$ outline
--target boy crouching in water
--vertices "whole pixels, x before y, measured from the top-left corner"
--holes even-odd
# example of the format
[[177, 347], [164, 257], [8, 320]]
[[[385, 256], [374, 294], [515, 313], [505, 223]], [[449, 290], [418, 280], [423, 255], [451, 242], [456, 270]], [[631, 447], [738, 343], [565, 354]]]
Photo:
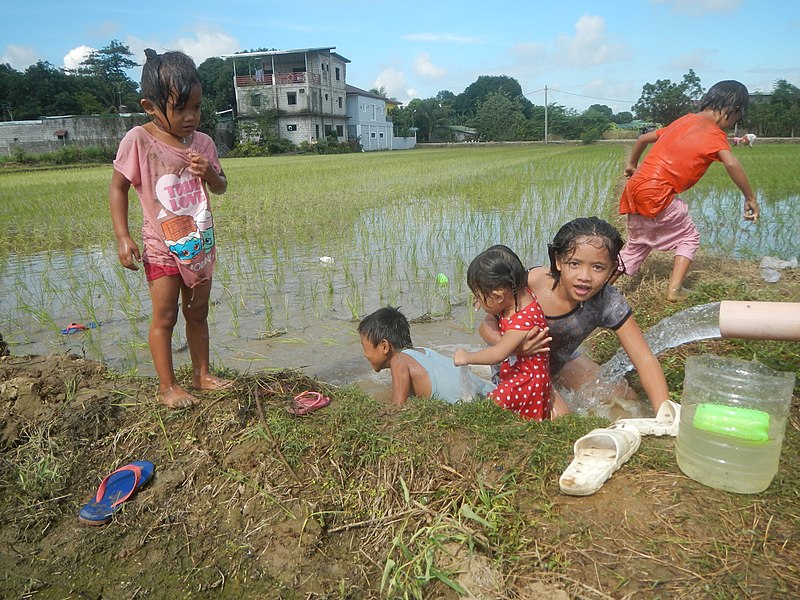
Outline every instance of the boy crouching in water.
[[375, 371], [390, 369], [392, 378], [392, 403], [403, 404], [410, 396], [438, 398], [450, 403], [479, 396], [486, 396], [495, 386], [491, 383], [479, 378], [465, 367], [454, 367], [453, 360], [427, 348], [414, 348], [411, 340], [409, 323], [404, 315], [396, 308], [387, 306], [378, 310], [364, 318], [359, 324], [358, 328], [364, 355]]

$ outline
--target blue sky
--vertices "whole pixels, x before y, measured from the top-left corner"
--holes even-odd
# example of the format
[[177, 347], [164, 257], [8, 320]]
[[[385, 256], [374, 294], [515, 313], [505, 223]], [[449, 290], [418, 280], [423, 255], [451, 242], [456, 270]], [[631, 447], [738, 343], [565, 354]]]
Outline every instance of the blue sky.
[[[606, 104], [616, 112], [627, 110], [640, 96], [643, 84], [661, 79], [679, 80], [692, 67], [706, 89], [721, 79], [738, 79], [752, 91], [770, 91], [778, 78], [800, 87], [800, 13], [790, 0], [613, 0], [608, 2], [571, 0], [552, 1], [526, 0], [518, 3], [436, 0], [399, 2], [336, 0], [249, 0], [127, 3], [90, 0], [35, 0], [31, 2], [5, 2], [0, 30], [0, 61], [20, 71], [42, 59], [56, 66], [75, 66], [88, 49], [99, 49], [117, 38], [133, 51], [135, 60], [142, 62], [144, 48], [183, 50], [199, 64], [208, 57], [265, 47], [283, 50], [331, 46], [348, 60], [347, 83], [366, 89], [383, 86], [388, 94], [406, 103], [414, 97], [427, 98], [444, 89], [458, 94], [481, 75], [507, 75], [517, 79], [530, 100], [536, 104], [544, 104], [544, 87], [548, 86], [548, 102], [582, 110], [595, 103]], [[138, 82], [140, 71], [135, 69], [130, 76]]]

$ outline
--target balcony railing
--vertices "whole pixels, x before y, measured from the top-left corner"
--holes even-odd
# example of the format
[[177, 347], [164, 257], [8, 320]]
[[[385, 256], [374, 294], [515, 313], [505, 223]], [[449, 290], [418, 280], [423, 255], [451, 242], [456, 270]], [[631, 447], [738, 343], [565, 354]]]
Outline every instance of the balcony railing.
[[320, 74], [309, 73], [305, 72], [293, 72], [291, 73], [279, 73], [275, 75], [271, 74], [238, 76], [235, 79], [235, 85], [239, 87], [261, 85], [289, 85], [307, 83], [320, 85], [321, 81]]

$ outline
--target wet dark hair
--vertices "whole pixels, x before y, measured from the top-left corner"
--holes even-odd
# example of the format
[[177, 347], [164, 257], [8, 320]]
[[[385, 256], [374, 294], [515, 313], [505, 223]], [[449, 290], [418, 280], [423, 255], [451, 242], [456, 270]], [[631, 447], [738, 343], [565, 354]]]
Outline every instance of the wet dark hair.
[[607, 222], [594, 216], [586, 218], [577, 218], [563, 225], [556, 234], [552, 242], [548, 246], [548, 253], [550, 261], [550, 274], [553, 279], [553, 290], [557, 285], [560, 279], [560, 272], [557, 266], [557, 260], [564, 262], [568, 260], [575, 251], [578, 241], [582, 238], [596, 238], [600, 240], [602, 247], [607, 250], [613, 266], [617, 267], [620, 262], [619, 254], [624, 244], [623, 240], [618, 230]]
[[364, 336], [373, 346], [377, 346], [382, 340], [387, 340], [395, 350], [400, 350], [413, 347], [410, 332], [410, 327], [406, 318], [398, 308], [387, 306], [376, 311], [362, 319], [358, 326], [358, 332], [360, 336]]
[[718, 111], [727, 115], [731, 114], [737, 110], [741, 110], [741, 117], [745, 116], [748, 108], [749, 100], [749, 94], [747, 88], [740, 82], [733, 80], [724, 80], [713, 85], [706, 93], [701, 102], [700, 111], [707, 110]]
[[475, 257], [470, 264], [467, 271], [467, 285], [475, 295], [485, 299], [495, 290], [502, 289], [510, 289], [515, 299], [515, 305], [518, 297], [527, 285], [527, 272], [518, 256], [509, 247], [502, 245], [494, 245]]
[[148, 47], [145, 51], [146, 60], [143, 66], [141, 82], [140, 83], [142, 96], [155, 104], [166, 118], [168, 102], [172, 98], [175, 107], [181, 108], [185, 105], [194, 86], [201, 85], [200, 77], [193, 60], [184, 53], [176, 51], [166, 52], [160, 55]]

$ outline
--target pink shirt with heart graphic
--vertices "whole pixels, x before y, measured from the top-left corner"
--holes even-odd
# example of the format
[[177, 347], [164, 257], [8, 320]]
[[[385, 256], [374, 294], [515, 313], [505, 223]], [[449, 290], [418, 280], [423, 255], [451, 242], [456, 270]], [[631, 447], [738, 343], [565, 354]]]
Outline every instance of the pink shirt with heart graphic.
[[[133, 186], [139, 197], [143, 213], [143, 261], [161, 265], [177, 265], [185, 284], [190, 287], [210, 281], [213, 271], [216, 252], [212, 217], [209, 198], [204, 182], [186, 169], [188, 162], [185, 150], [167, 145], [158, 140], [138, 125], [128, 131], [119, 146], [114, 166]], [[213, 168], [219, 172], [221, 168], [213, 140], [206, 134], [195, 132], [189, 148], [206, 156]]]

